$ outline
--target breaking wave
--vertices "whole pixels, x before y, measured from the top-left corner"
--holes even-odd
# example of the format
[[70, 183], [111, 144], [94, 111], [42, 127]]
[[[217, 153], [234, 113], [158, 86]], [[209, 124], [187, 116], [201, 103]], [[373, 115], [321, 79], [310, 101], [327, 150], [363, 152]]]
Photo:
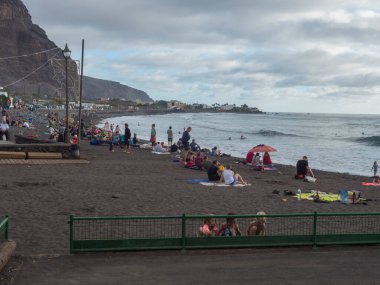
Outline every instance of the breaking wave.
[[368, 137], [364, 137], [356, 139], [356, 141], [361, 142], [359, 143], [364, 143], [371, 146], [380, 146], [380, 136], [372, 136]]
[[277, 136], [283, 136], [296, 137], [300, 137], [299, 135], [291, 134], [284, 133], [272, 130], [268, 130], [262, 129], [261, 130], [255, 133], [256, 134], [263, 136], [270, 136], [268, 137]]

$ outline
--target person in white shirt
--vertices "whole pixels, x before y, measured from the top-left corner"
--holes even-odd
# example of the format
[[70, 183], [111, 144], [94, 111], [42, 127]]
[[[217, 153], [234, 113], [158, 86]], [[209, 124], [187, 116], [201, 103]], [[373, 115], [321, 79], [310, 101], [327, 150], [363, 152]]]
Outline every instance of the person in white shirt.
[[153, 150], [156, 152], [163, 152], [161, 153], [167, 152], [166, 149], [165, 150], [159, 142], [158, 142], [153, 146]]
[[222, 182], [223, 180], [226, 185], [231, 185], [242, 184], [246, 185], [248, 183], [244, 181], [240, 174], [236, 173], [236, 174], [232, 171], [231, 166], [230, 164], [227, 164], [225, 170], [223, 171], [222, 178]]
[[0, 140], [3, 140], [3, 135], [7, 136], [6, 137], [7, 142], [9, 139], [9, 126], [6, 122], [2, 122], [0, 125]]

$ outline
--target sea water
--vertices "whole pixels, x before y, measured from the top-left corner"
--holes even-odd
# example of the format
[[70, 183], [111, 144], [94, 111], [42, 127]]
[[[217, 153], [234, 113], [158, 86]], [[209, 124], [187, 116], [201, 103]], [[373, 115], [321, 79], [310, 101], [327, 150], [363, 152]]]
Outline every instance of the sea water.
[[[156, 123], [157, 141], [167, 142], [167, 128], [172, 125], [175, 142], [181, 137], [184, 130], [188, 125], [192, 127], [191, 135], [202, 148], [210, 148], [217, 146], [224, 153], [243, 158], [250, 149], [259, 144], [267, 144], [278, 150], [270, 154], [274, 163], [293, 165], [305, 154], [309, 159], [309, 164], [312, 168], [343, 173], [357, 174], [370, 176], [373, 162], [380, 159], [380, 115], [310, 114], [290, 113], [256, 114], [214, 113], [174, 113], [176, 114], [127, 116], [106, 119], [111, 123], [119, 125], [124, 132], [124, 124], [128, 123], [132, 133], [137, 133], [138, 138], [149, 139], [152, 124]], [[103, 127], [105, 120], [97, 126]], [[241, 139], [242, 135], [246, 139]]]

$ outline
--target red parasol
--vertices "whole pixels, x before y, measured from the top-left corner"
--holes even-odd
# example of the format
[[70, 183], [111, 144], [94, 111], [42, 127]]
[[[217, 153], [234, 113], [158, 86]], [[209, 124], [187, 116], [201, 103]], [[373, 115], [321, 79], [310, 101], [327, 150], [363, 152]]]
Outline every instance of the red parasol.
[[274, 152], [278, 151], [274, 148], [273, 147], [262, 144], [258, 145], [254, 147], [249, 151], [251, 152]]

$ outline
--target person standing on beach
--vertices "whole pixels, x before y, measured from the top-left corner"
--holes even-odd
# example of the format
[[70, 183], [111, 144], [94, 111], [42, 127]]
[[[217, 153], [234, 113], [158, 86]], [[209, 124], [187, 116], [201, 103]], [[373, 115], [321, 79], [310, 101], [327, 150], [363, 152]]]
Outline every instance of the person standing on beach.
[[154, 144], [156, 141], [156, 133], [155, 124], [152, 124], [151, 132], [151, 136], [150, 141], [152, 144], [153, 147], [154, 145]]
[[190, 133], [192, 129], [193, 128], [189, 127], [183, 132], [182, 139], [182, 143], [185, 150], [189, 150], [190, 146], [189, 142], [191, 137], [189, 133]]
[[378, 165], [377, 161], [374, 161], [371, 171], [372, 169], [374, 172], [373, 178], [374, 176], [374, 178], [377, 177]]
[[108, 133], [110, 130], [110, 126], [108, 121], [106, 121], [104, 125], [104, 130]]
[[130, 147], [131, 132], [129, 128], [127, 122], [125, 125], [125, 137], [124, 137], [126, 149], [129, 149]]
[[173, 141], [173, 133], [172, 128], [170, 125], [168, 131], [167, 129], [168, 141], [168, 146], [171, 146]]

